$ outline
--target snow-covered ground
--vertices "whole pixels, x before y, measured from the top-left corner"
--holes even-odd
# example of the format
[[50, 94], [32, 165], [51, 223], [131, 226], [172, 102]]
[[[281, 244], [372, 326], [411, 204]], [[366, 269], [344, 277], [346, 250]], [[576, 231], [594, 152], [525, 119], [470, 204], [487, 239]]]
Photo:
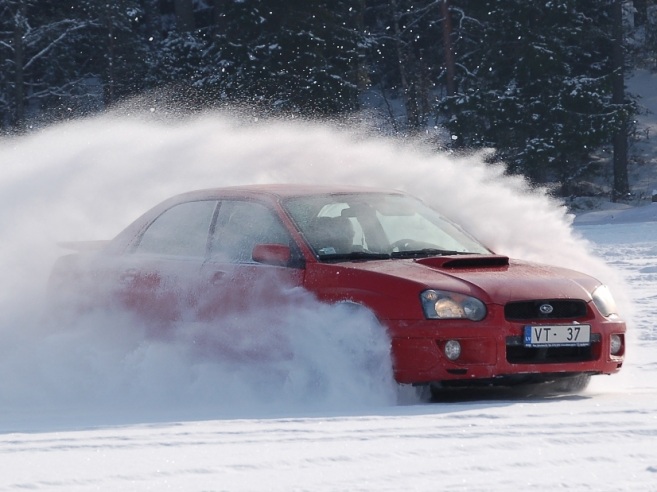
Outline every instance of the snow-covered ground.
[[[525, 490], [657, 491], [657, 204], [595, 212], [577, 217], [573, 227], [565, 208], [517, 178], [505, 177], [499, 168], [486, 167], [477, 156], [462, 158], [435, 155], [412, 143], [402, 146], [362, 133], [347, 133], [308, 123], [244, 124], [219, 115], [173, 121], [110, 115], [56, 126], [22, 138], [0, 140], [0, 272], [0, 482], [0, 490], [215, 490], [236, 491], [435, 490], [492, 491]], [[95, 313], [81, 322], [54, 325], [43, 302], [43, 287], [53, 260], [62, 253], [56, 241], [108, 239], [147, 208], [174, 193], [197, 188], [261, 182], [348, 183], [402, 189], [416, 194], [465, 226], [499, 253], [583, 270], [610, 284], [629, 323], [628, 359], [619, 375], [595, 377], [587, 392], [568, 396], [529, 396], [502, 389], [459, 392], [429, 404], [408, 388], [397, 389], [389, 378], [385, 333], [310, 300], [280, 325], [266, 327], [293, 350], [294, 360], [220, 361], [205, 357], [189, 334], [213, 328], [181, 325], [180, 336], [169, 343], [148, 341], [140, 327], [120, 313]], [[638, 172], [646, 189], [652, 187], [653, 157], [645, 150], [646, 163]], [[647, 86], [654, 76], [645, 73], [639, 84]], [[252, 326], [261, 312], [243, 322]], [[264, 348], [262, 333], [254, 343]]]

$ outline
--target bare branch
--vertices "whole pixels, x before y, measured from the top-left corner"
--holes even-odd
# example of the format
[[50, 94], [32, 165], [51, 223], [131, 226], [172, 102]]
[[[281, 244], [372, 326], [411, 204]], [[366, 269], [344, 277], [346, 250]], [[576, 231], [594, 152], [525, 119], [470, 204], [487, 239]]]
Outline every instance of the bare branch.
[[24, 69], [26, 69], [36, 61], [42, 57], [55, 47], [59, 43], [71, 33], [84, 28], [88, 26], [87, 22], [68, 29], [57, 38], [54, 40], [47, 46], [35, 55], [24, 65]]

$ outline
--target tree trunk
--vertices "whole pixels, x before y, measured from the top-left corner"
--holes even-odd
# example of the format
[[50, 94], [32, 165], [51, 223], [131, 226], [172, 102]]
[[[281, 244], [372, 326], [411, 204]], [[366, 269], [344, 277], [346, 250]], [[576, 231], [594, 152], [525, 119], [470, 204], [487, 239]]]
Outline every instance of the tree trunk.
[[105, 106], [111, 106], [115, 100], [115, 69], [114, 65], [115, 59], [115, 51], [116, 43], [112, 13], [108, 7], [106, 10], [107, 20], [108, 39], [107, 52], [107, 57], [108, 61], [107, 70], [107, 78], [105, 86]]
[[614, 180], [612, 196], [613, 201], [626, 197], [629, 193], [628, 166], [628, 120], [626, 112], [621, 108], [625, 103], [624, 70], [623, 23], [622, 0], [613, 0], [613, 40], [612, 59], [613, 73], [612, 77], [613, 87], [612, 101], [621, 116], [621, 122], [613, 138], [613, 158]]
[[225, 32], [226, 26], [226, 20], [225, 16], [226, 6], [226, 0], [215, 0], [213, 4], [213, 14], [214, 24], [217, 32], [221, 33]]
[[[453, 27], [449, 3], [449, 0], [443, 0], [441, 4], [442, 26], [443, 33], [444, 59], [446, 74], [446, 83], [445, 85], [447, 97], [453, 97], [456, 93], [455, 68], [455, 57], [452, 42]], [[463, 145], [463, 140], [460, 135], [453, 135], [451, 142], [452, 148], [461, 148]], [[445, 116], [449, 118], [451, 114]]]
[[451, 40], [451, 36], [453, 31], [450, 11], [449, 8], [449, 0], [443, 0], [441, 4], [441, 11], [443, 19], [443, 38], [446, 73], [446, 85], [447, 97], [452, 96], [456, 93], [455, 78], [455, 59]]
[[154, 40], [159, 40], [161, 36], [160, 32], [161, 30], [161, 17], [159, 0], [143, 0], [142, 4], [144, 11], [144, 17], [146, 28], [146, 34], [147, 38], [151, 38]]
[[195, 28], [195, 21], [192, 0], [174, 0], [177, 25], [180, 31], [189, 32], [193, 31]]
[[416, 98], [414, 89], [409, 82], [406, 68], [407, 58], [399, 24], [400, 14], [398, 5], [396, 0], [390, 0], [390, 6], [392, 10], [395, 49], [397, 57], [397, 62], [399, 70], [401, 86], [405, 103], [408, 125], [411, 130], [418, 130], [420, 126], [420, 121]]
[[20, 2], [17, 8], [15, 16], [14, 37], [14, 65], [15, 69], [14, 78], [14, 97], [15, 101], [14, 110], [14, 125], [18, 128], [22, 128], [25, 120], [25, 95], [24, 72], [25, 58], [23, 41], [25, 33], [26, 11], [25, 4]]
[[634, 23], [635, 27], [640, 27], [645, 25], [647, 21], [647, 12], [648, 4], [647, 0], [633, 0], [633, 5], [635, 10], [634, 19]]

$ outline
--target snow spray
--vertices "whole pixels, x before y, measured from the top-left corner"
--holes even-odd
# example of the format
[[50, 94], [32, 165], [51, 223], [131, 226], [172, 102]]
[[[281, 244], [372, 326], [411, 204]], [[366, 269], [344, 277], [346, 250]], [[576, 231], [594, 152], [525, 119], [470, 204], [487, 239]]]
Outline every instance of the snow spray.
[[[250, 121], [220, 113], [167, 119], [109, 114], [55, 125], [25, 136], [0, 139], [0, 267], [2, 272], [0, 306], [0, 407], [8, 423], [0, 431], [19, 425], [26, 428], [162, 420], [276, 415], [394, 405], [396, 396], [390, 369], [389, 344], [385, 330], [371, 319], [357, 319], [335, 307], [318, 304], [310, 295], [278, 329], [294, 356], [247, 364], [204, 357], [192, 349], [199, 332], [209, 333], [213, 327], [189, 324], [181, 328], [179, 339], [172, 343], [149, 343], [140, 324], [125, 313], [93, 312], [62, 327], [50, 320], [44, 297], [46, 278], [55, 259], [65, 252], [56, 245], [60, 241], [110, 239], [145, 210], [174, 194], [195, 189], [257, 183], [308, 183], [361, 185], [401, 190], [416, 195], [475, 235], [496, 253], [573, 268], [589, 273], [612, 285], [619, 282], [614, 271], [589, 253], [589, 245], [572, 232], [565, 208], [540, 190], [533, 190], [522, 178], [506, 176], [502, 167], [486, 165], [481, 155], [457, 157], [435, 152], [419, 142], [402, 142], [371, 135], [366, 130], [302, 121]], [[252, 312], [244, 322], [262, 323], [262, 313]]]

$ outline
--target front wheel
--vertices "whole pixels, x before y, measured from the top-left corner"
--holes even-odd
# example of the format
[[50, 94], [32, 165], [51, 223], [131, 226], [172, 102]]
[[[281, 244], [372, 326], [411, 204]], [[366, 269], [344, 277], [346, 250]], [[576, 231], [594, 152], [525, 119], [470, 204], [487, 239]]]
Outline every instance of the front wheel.
[[466, 399], [521, 398], [570, 394], [574, 394], [584, 391], [589, 385], [592, 374], [582, 373], [566, 375], [545, 381], [535, 379], [527, 381], [504, 384], [500, 382], [496, 384], [469, 384], [431, 383], [421, 388], [423, 397], [429, 397], [431, 401], [445, 401]]
[[568, 376], [545, 384], [549, 392], [554, 393], [578, 393], [585, 390], [589, 385], [591, 378], [591, 374], [579, 374], [572, 376]]
[[523, 385], [526, 392], [527, 396], [546, 396], [570, 394], [576, 394], [585, 390], [589, 385], [591, 378], [590, 374], [583, 373], [565, 376], [547, 382], [531, 383]]

